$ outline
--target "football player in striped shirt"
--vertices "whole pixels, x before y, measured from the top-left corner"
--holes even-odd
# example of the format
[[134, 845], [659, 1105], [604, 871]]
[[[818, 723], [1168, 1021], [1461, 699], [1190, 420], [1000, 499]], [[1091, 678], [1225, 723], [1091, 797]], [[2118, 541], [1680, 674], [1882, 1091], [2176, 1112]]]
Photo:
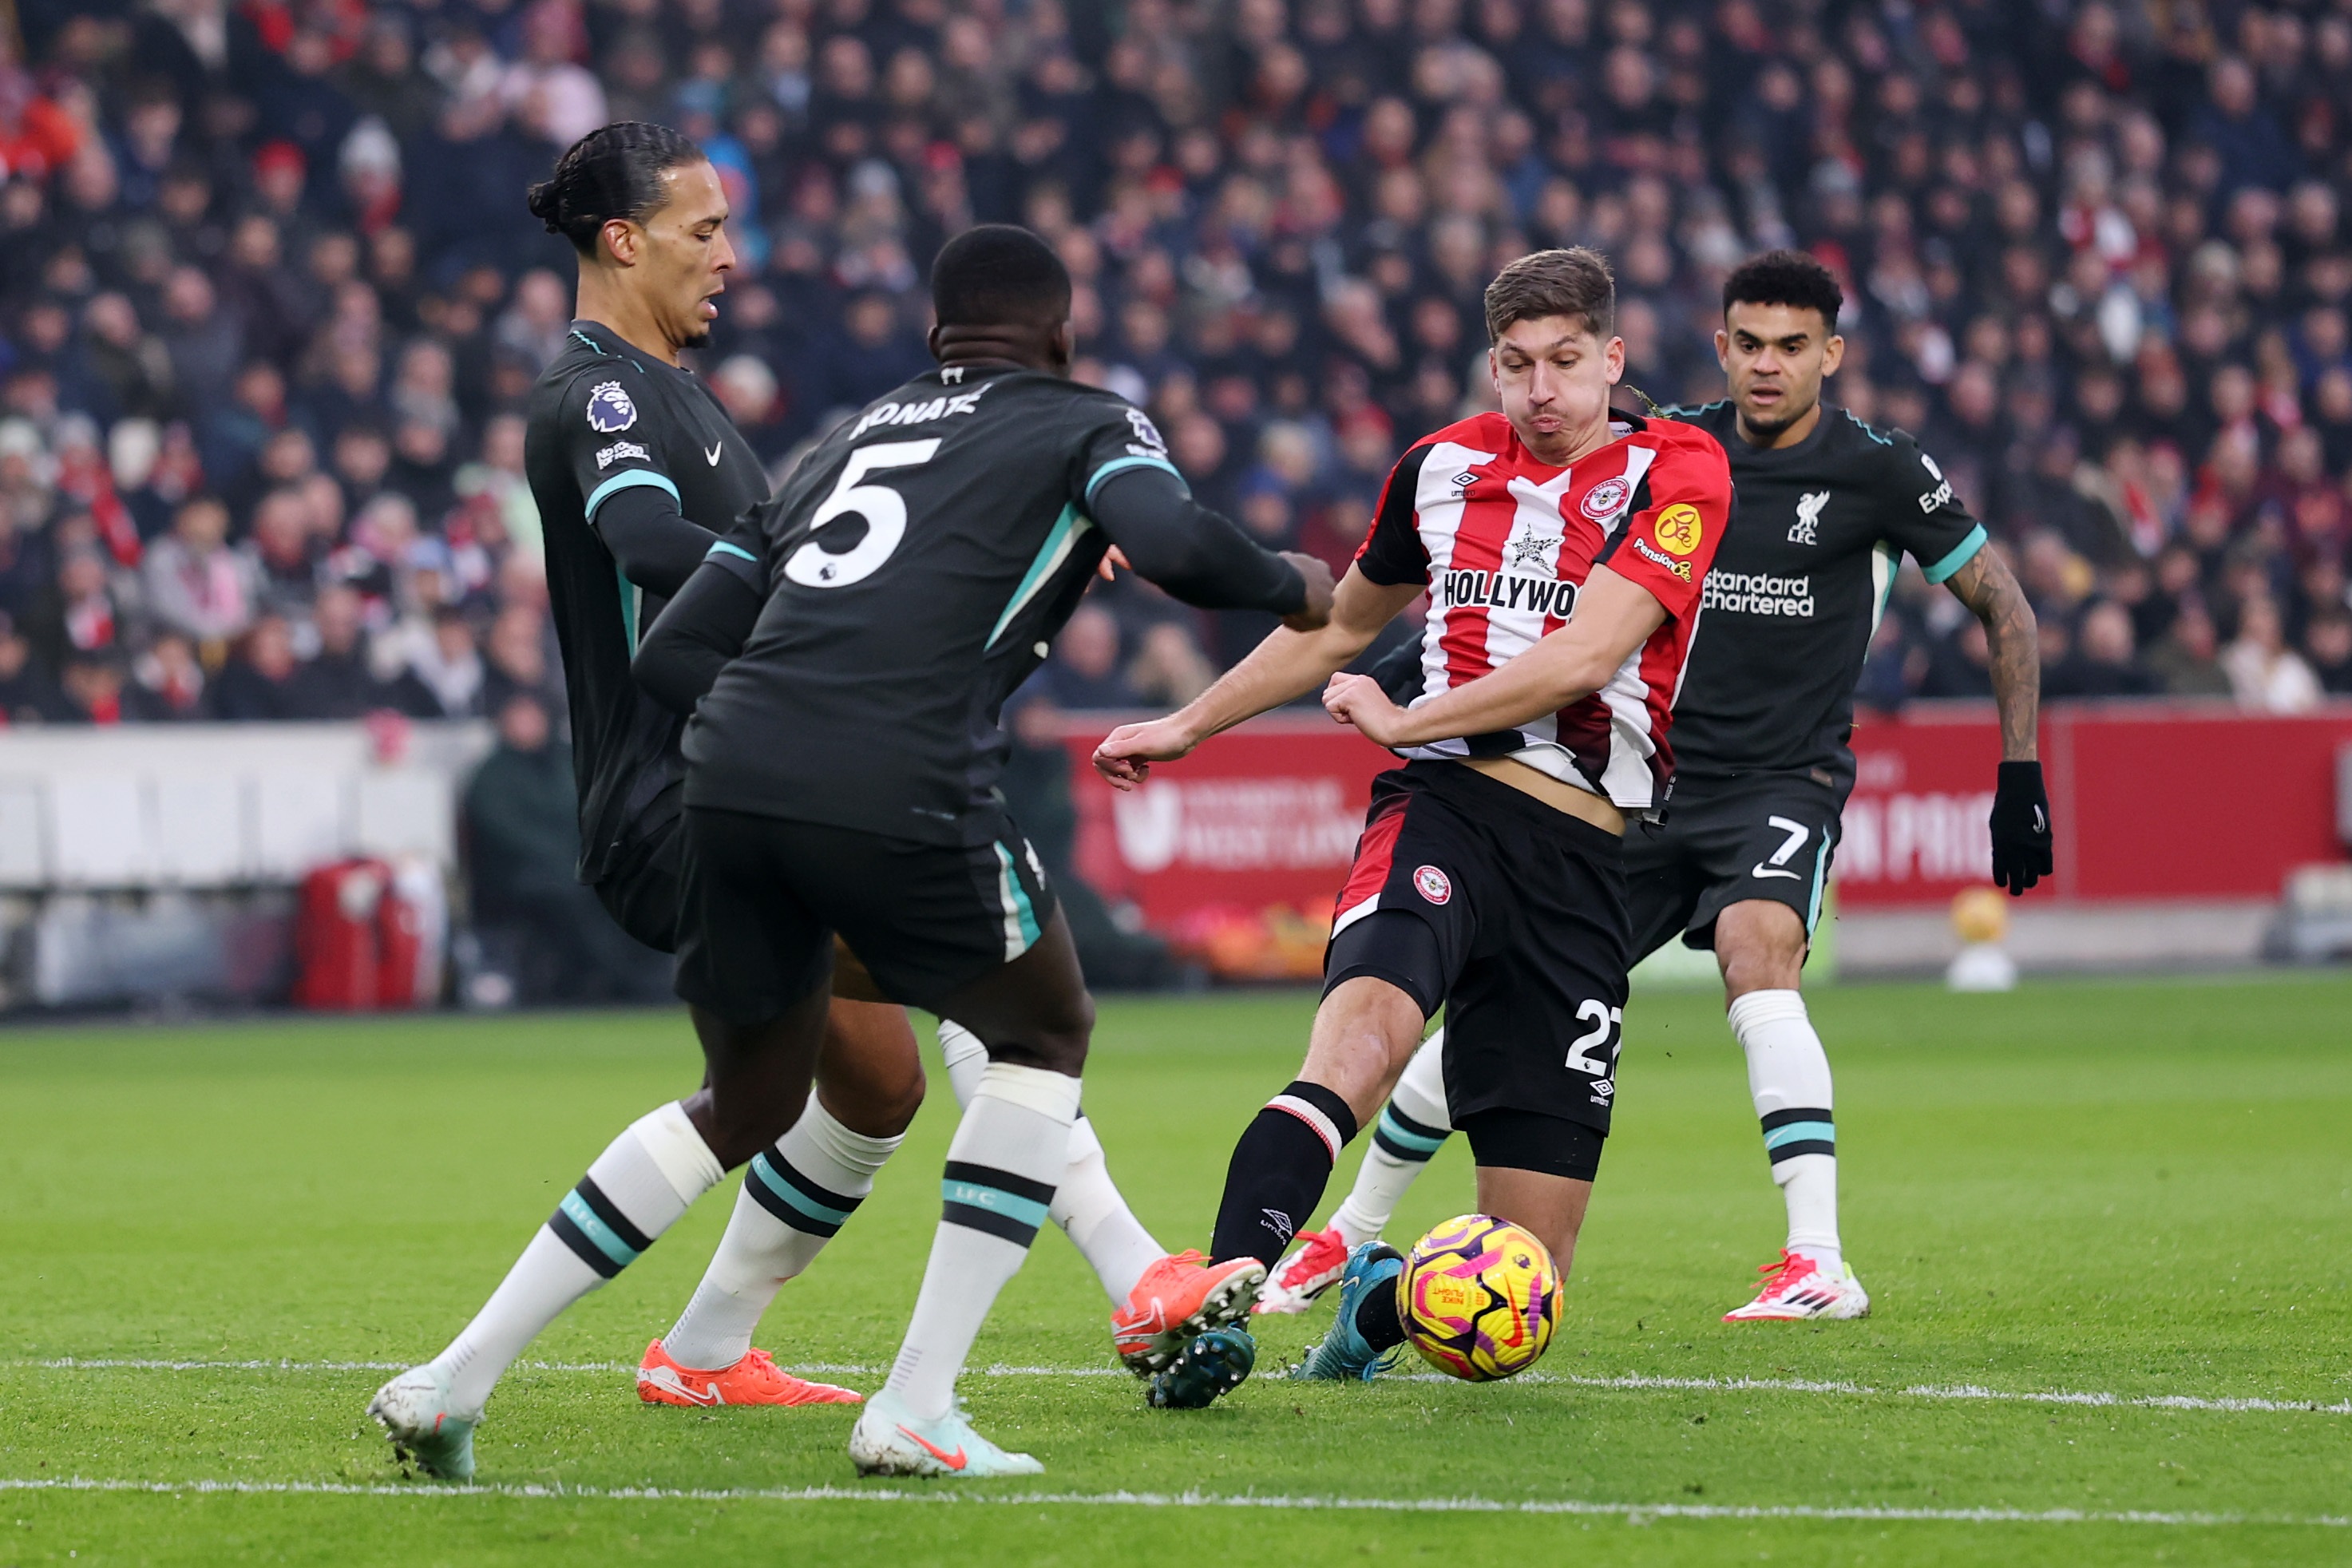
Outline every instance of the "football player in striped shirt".
[[[1672, 820], [1628, 837], [1625, 871], [1637, 959], [1675, 939], [1716, 952], [1724, 978], [1728, 1025], [1743, 1052], [1772, 1178], [1785, 1198], [1787, 1239], [1753, 1297], [1725, 1315], [1731, 1322], [1861, 1318], [1870, 1300], [1842, 1248], [1831, 1065], [1799, 987], [1853, 776], [1853, 693], [1903, 554], [1912, 555], [1928, 583], [1944, 584], [1984, 625], [2002, 741], [1988, 835], [1993, 879], [2018, 896], [2051, 871], [2050, 817], [2035, 743], [2040, 666], [2034, 615], [2019, 584], [1931, 457], [1902, 430], [1881, 430], [1822, 403], [1822, 381], [1839, 366], [1842, 289], [1826, 266], [1797, 251], [1753, 257], [1727, 279], [1717, 346], [1731, 395], [1702, 408], [1674, 412], [1716, 435], [1729, 454], [1741, 521], [1706, 585], [1706, 627], [1677, 710], [1678, 784]], [[1449, 1134], [1441, 1032], [1415, 1057], [1381, 1115], [1353, 1189], [1325, 1229], [1304, 1232], [1266, 1287], [1260, 1310], [1298, 1311], [1341, 1276], [1349, 1247], [1379, 1236], [1404, 1191]]]
[[[1326, 985], [1303, 1068], [1246, 1128], [1234, 1152], [1210, 1255], [1272, 1264], [1317, 1207], [1339, 1152], [1385, 1100], [1441, 1005], [1450, 1021], [1444, 1071], [1454, 1124], [1469, 1135], [1478, 1168], [1478, 1207], [1533, 1231], [1567, 1271], [1609, 1127], [1630, 951], [1622, 842], [1627, 825], [1662, 808], [1674, 768], [1667, 735], [1709, 565], [1729, 518], [1732, 483], [1723, 447], [1696, 426], [1618, 414], [1609, 405], [1624, 363], [1606, 260], [1583, 248], [1532, 253], [1505, 268], [1486, 293], [1492, 379], [1503, 410], [1465, 419], [1417, 442], [1395, 466], [1370, 531], [1321, 630], [1276, 632], [1202, 697], [1173, 716], [1115, 731], [1096, 752], [1097, 769], [1123, 789], [1213, 734], [1319, 688], [1331, 714], [1407, 760], [1379, 778], [1326, 957]], [[1349, 1257], [1338, 1323], [1295, 1376], [1365, 1378], [1404, 1337], [1391, 1289], [1402, 1259], [1376, 1240]], [[1244, 1377], [1255, 1350], [1238, 1328], [1199, 1332], [1150, 1387], [1154, 1405], [1202, 1405]], [[1414, 686], [1401, 707], [1370, 678], [1338, 674], [1423, 592], [1431, 598]], [[1120, 1329], [1150, 1320], [1159, 1303], [1131, 1299]]]

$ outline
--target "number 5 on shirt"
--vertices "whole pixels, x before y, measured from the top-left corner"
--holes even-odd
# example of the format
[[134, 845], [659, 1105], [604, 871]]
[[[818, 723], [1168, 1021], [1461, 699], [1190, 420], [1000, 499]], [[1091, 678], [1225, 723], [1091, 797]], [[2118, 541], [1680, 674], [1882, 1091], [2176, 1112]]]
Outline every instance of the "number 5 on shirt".
[[866, 518], [868, 529], [859, 542], [846, 552], [833, 554], [812, 537], [788, 558], [784, 570], [788, 579], [802, 585], [824, 588], [850, 585], [869, 576], [893, 554], [905, 535], [907, 521], [906, 503], [897, 492], [882, 485], [860, 482], [876, 470], [915, 466], [929, 461], [941, 444], [940, 437], [918, 441], [881, 443], [852, 452], [833, 491], [809, 519], [812, 534], [835, 518], [853, 513]]

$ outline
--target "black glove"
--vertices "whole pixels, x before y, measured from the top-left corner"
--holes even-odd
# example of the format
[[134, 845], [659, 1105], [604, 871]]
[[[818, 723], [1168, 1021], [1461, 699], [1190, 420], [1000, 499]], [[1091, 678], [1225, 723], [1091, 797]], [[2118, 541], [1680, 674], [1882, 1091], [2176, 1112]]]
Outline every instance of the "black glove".
[[1992, 853], [1992, 879], [2015, 897], [2032, 887], [2040, 878], [2051, 875], [2053, 868], [2052, 826], [2042, 768], [2038, 762], [2004, 762], [1999, 765], [1997, 787], [1990, 821]]

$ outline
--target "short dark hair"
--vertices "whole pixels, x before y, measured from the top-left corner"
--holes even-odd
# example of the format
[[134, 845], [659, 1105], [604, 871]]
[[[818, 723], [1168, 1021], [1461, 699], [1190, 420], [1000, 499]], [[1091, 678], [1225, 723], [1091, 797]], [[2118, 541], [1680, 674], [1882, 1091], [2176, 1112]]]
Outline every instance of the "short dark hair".
[[1486, 290], [1484, 300], [1490, 346], [1518, 321], [1560, 316], [1578, 318], [1593, 335], [1605, 341], [1613, 334], [1616, 305], [1613, 275], [1606, 258], [1588, 247], [1540, 250], [1518, 258], [1504, 267]]
[[594, 256], [602, 226], [616, 217], [643, 223], [669, 200], [661, 177], [670, 170], [705, 161], [705, 155], [691, 139], [669, 127], [640, 121], [605, 124], [577, 140], [558, 160], [551, 179], [530, 187], [527, 210], [542, 221], [549, 232], [564, 236], [583, 256]]
[[1811, 254], [1782, 247], [1752, 257], [1732, 271], [1724, 284], [1723, 303], [1726, 313], [1736, 303], [1777, 304], [1818, 310], [1828, 329], [1835, 331], [1843, 301], [1843, 291], [1832, 271]]
[[934, 319], [939, 326], [1056, 325], [1067, 316], [1072, 296], [1071, 277], [1059, 257], [1043, 238], [1024, 226], [987, 223], [961, 232], [941, 247], [930, 271]]

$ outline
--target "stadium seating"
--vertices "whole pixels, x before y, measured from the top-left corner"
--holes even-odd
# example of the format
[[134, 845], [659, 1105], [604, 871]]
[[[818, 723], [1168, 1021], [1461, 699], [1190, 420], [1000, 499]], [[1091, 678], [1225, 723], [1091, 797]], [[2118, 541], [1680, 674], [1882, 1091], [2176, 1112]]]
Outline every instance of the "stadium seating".
[[[1479, 288], [1498, 260], [1541, 244], [1593, 243], [1615, 258], [1634, 382], [1661, 397], [1710, 393], [1717, 280], [1751, 249], [1801, 244], [1842, 274], [1852, 351], [1835, 394], [1864, 417], [1914, 428], [2016, 561], [2041, 609], [2053, 697], [2215, 692], [2276, 712], [2352, 689], [2344, 552], [2352, 529], [2352, 257], [2343, 211], [2352, 142], [2352, 16], [2318, 6], [2229, 12], [1966, 0], [1905, 10], [1622, 0], [1133, 0], [1127, 5], [846, 0], [483, 5], [27, 0], [0, 88], [0, 710], [59, 722], [464, 714], [558, 683], [514, 410], [570, 314], [568, 253], [524, 216], [520, 194], [572, 137], [613, 117], [660, 118], [700, 139], [729, 184], [743, 263], [702, 369], [771, 462], [922, 363], [923, 268], [944, 236], [976, 219], [1024, 220], [1052, 237], [1078, 276], [1084, 374], [1150, 405], [1200, 493], [1269, 540], [1343, 555], [1399, 446], [1484, 394]], [[1131, 584], [1103, 595], [1116, 637], [1043, 673], [1033, 696], [1067, 708], [1181, 700], [1255, 637], [1254, 622], [1196, 617]], [[1986, 689], [1962, 616], [1914, 582], [1883, 630], [1864, 693], [1875, 707]]]

